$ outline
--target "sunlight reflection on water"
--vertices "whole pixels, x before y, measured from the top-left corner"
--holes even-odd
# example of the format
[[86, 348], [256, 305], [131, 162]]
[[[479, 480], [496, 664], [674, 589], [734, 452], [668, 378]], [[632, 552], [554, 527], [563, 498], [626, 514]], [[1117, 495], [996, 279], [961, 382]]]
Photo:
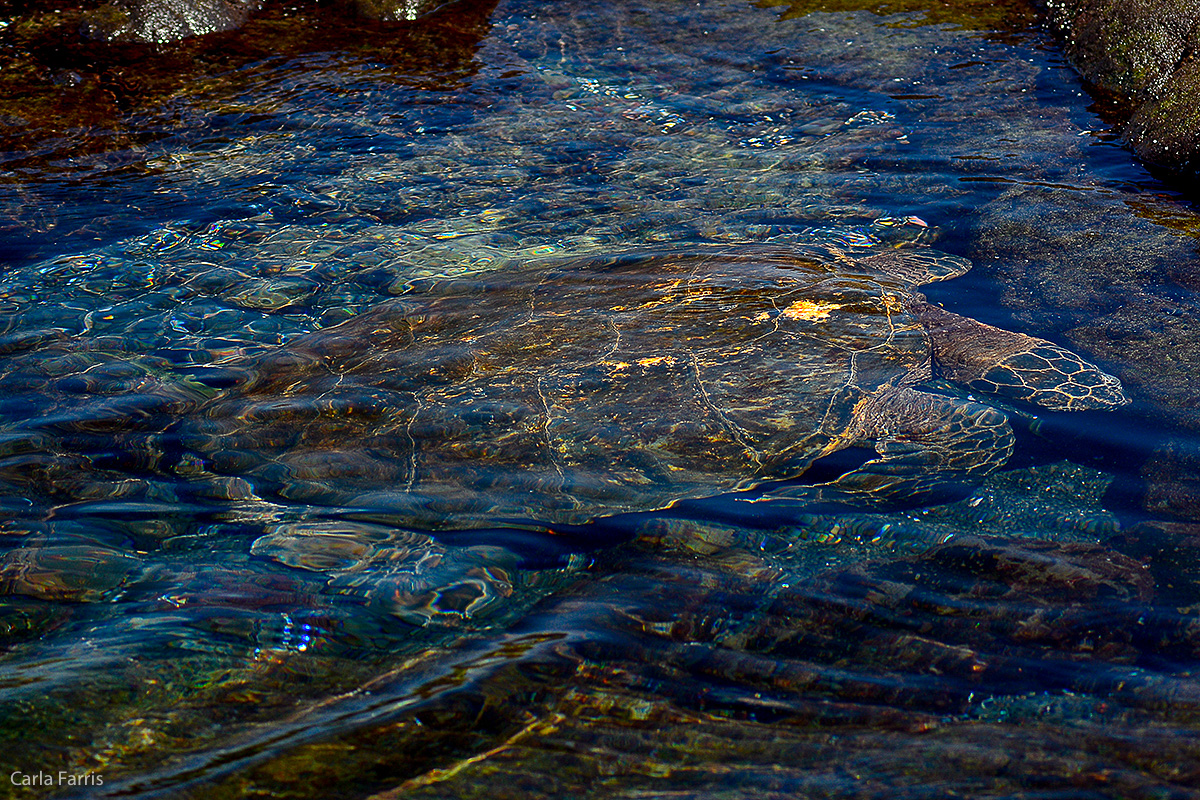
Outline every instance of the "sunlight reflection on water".
[[[182, 113], [189, 122], [107, 166], [102, 154], [22, 177], [58, 226], [37, 239], [50, 255], [12, 258], [0, 280], [4, 317], [0, 449], [3, 521], [0, 728], [27, 746], [5, 758], [9, 771], [84, 767], [105, 772], [105, 791], [145, 796], [392, 796], [476, 796], [520, 775], [525, 796], [583, 794], [595, 779], [612, 792], [847, 793], [884, 797], [1084, 788], [1098, 796], [1178, 796], [1170, 768], [1195, 757], [1195, 568], [1199, 460], [1189, 388], [1195, 220], [1100, 134], [1073, 78], [1039, 32], [974, 26], [913, 7], [889, 16], [712, 2], [657, 8], [621, 3], [588, 8], [503, 3], [467, 56], [447, 64], [340, 50], [246, 64], [143, 115]], [[715, 498], [583, 525], [505, 525], [440, 535], [407, 528], [419, 517], [394, 510], [412, 470], [392, 453], [335, 448], [356, 422], [399, 405], [381, 389], [312, 400], [298, 380], [240, 411], [238, 432], [180, 421], [196, 408], [268, 380], [245, 364], [438, 278], [497, 281], [539, 259], [612, 259], [647, 250], [751, 245], [886, 250], [902, 242], [974, 257], [975, 270], [928, 293], [946, 308], [1085, 351], [1124, 379], [1133, 407], [1074, 418], [1014, 410], [1020, 440], [1011, 462], [963, 499], [940, 505], [868, 512]], [[279, 457], [293, 430], [329, 418], [328, 443], [309, 460]], [[338, 470], [389, 484], [355, 505], [321, 481]], [[434, 493], [424, 508], [470, 508], [475, 499]], [[1158, 318], [1175, 357], [1158, 371], [1147, 353], [1162, 352]], [[58, 172], [103, 176], [105, 195]], [[187, 437], [223, 440], [197, 456]], [[475, 425], [519, 412], [490, 406]], [[455, 375], [451, 356], [427, 367]], [[961, 775], [930, 772], [949, 760]]]

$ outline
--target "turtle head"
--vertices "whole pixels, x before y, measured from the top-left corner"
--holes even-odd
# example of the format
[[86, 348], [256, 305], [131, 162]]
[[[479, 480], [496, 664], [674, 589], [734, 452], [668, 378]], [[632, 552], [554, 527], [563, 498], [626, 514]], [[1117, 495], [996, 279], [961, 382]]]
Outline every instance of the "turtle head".
[[1005, 356], [968, 383], [969, 387], [1008, 398], [1029, 402], [1055, 411], [1072, 411], [1115, 408], [1129, 402], [1118, 379], [1074, 353], [1047, 340], [1026, 337], [1029, 346]]
[[929, 334], [933, 360], [941, 376], [974, 389], [1009, 399], [1032, 403], [1055, 411], [1072, 411], [1115, 408], [1129, 402], [1119, 380], [1077, 354], [1050, 341], [998, 328], [947, 311], [918, 298], [911, 306]]

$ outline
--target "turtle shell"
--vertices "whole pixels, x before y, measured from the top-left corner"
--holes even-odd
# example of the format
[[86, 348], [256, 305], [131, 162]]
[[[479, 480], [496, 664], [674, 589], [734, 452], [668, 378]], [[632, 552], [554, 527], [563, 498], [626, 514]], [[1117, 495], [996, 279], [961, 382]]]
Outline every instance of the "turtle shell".
[[225, 365], [244, 374], [244, 383], [185, 416], [177, 431], [180, 444], [203, 461], [205, 473], [237, 474], [292, 501], [347, 505], [379, 511], [404, 524], [433, 529], [519, 523], [576, 524], [601, 515], [663, 508], [679, 500], [717, 495], [799, 475], [818, 457], [851, 443], [851, 419], [858, 400], [884, 386], [915, 382], [930, 376], [930, 344], [922, 324], [909, 313], [913, 284], [960, 274], [968, 263], [922, 250], [855, 260], [842, 255], [740, 250], [736, 252], [654, 253], [540, 266], [473, 277], [412, 282], [398, 298], [334, 327], [302, 336], [259, 357]]

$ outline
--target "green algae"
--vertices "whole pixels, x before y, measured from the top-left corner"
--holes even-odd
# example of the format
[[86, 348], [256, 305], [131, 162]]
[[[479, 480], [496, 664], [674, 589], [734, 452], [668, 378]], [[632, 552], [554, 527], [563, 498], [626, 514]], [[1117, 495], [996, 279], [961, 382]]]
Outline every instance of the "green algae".
[[865, 11], [882, 16], [899, 15], [912, 15], [908, 18], [899, 18], [893, 23], [900, 26], [911, 25], [946, 25], [962, 30], [1010, 33], [1029, 30], [1037, 25], [1039, 18], [1036, 8], [1030, 3], [1018, 0], [995, 3], [978, 0], [950, 3], [931, 3], [926, 0], [759, 0], [758, 5], [769, 8], [785, 8], [783, 19], [797, 19], [816, 12], [829, 13]]
[[1191, 0], [1108, 0], [1104, 2], [1079, 2], [1075, 0], [1053, 0], [1047, 4], [1049, 26], [1064, 39], [1064, 50], [1070, 62], [1103, 94], [1115, 94], [1118, 98], [1113, 108], [1126, 141], [1141, 158], [1184, 175], [1194, 168], [1200, 139], [1200, 120], [1195, 111], [1200, 90], [1193, 56], [1200, 5]]

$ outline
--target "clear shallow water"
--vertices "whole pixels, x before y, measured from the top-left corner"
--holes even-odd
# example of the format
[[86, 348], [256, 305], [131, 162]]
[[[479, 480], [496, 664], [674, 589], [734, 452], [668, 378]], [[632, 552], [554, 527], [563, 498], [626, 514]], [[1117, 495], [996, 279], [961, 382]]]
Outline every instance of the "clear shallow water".
[[[1129, 162], [1043, 35], [904, 10], [894, 15], [726, 4], [608, 4], [598, 9], [502, 3], [478, 29], [451, 13], [405, 40], [448, 42], [447, 28], [468, 29], [453, 48], [341, 48], [250, 62], [129, 115], [127, 128], [154, 132], [135, 147], [72, 156], [45, 142], [10, 163], [12, 254], [5, 266], [4, 458], [3, 669], [0, 680], [6, 770], [101, 774], [106, 783], [74, 792], [164, 796], [534, 795], [668, 793], [744, 796], [1190, 796], [1195, 788], [1196, 516], [1194, 216], [1188, 205]], [[431, 276], [502, 275], [536, 259], [612, 256], [638, 249], [752, 245], [884, 248], [905, 240], [973, 258], [975, 270], [928, 293], [950, 310], [1073, 346], [1123, 378], [1134, 403], [1114, 413], [1013, 415], [1020, 439], [1009, 466], [955, 504], [868, 514], [717, 499], [549, 534], [508, 529], [430, 534], [398, 528], [394, 515], [351, 513], [304, 492], [268, 492], [254, 480], [187, 461], [160, 422], [245, 380], [235, 367], [311, 331], [347, 320]], [[3, 787], [16, 796], [71, 795], [71, 787]], [[47, 383], [75, 398], [48, 409]]]

